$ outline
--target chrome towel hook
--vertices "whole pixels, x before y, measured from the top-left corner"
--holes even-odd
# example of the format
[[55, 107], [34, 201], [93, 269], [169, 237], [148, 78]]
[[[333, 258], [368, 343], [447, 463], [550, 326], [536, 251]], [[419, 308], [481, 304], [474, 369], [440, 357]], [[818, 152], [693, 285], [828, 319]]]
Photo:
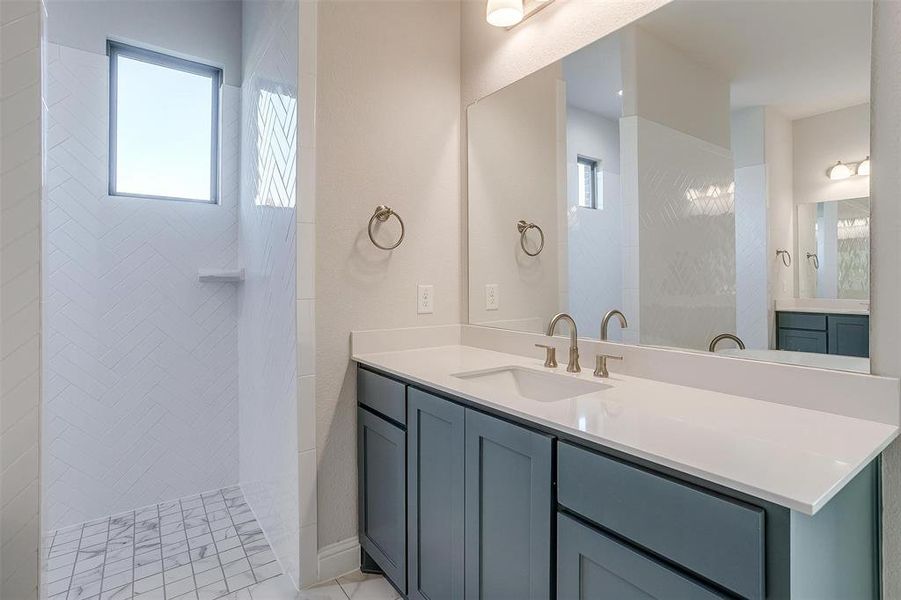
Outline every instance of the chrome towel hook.
[[819, 263], [817, 254], [808, 252], [806, 255], [809, 262], [812, 258], [813, 259], [813, 263], [815, 270], [819, 270]]
[[[398, 247], [404, 239], [405, 229], [403, 221], [399, 215], [391, 208], [385, 205], [379, 205], [370, 219], [368, 226], [368, 234], [371, 241], [376, 247], [385, 250], [392, 250]], [[395, 217], [400, 225], [400, 234], [396, 242], [392, 245], [383, 245], [376, 241], [373, 231], [376, 221], [383, 223], [387, 221], [391, 216]]]
[[791, 255], [788, 250], [777, 250], [776, 253], [777, 257], [781, 257], [783, 263], [785, 267], [790, 267], [792, 263]]
[[[520, 234], [520, 244], [523, 251], [526, 255], [534, 257], [541, 253], [544, 247], [545, 241], [543, 230], [536, 224], [527, 222], [524, 220], [519, 220], [517, 223], [517, 229]], [[529, 251], [526, 246], [526, 234], [531, 229], [536, 229], [540, 237], [540, 241], [538, 249], [533, 252]]]

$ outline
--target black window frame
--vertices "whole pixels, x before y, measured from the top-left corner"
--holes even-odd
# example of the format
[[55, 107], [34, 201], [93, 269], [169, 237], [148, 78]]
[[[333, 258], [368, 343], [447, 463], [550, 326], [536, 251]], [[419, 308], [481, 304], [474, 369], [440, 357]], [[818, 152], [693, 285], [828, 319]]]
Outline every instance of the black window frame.
[[[220, 92], [223, 80], [221, 68], [181, 58], [167, 54], [107, 39], [107, 54], [109, 58], [109, 196], [178, 201], [206, 204], [219, 204], [219, 151], [220, 129]], [[204, 199], [117, 192], [116, 187], [117, 149], [118, 67], [117, 58], [120, 56], [184, 72], [211, 77], [211, 106], [210, 197], [208, 201]]]
[[590, 187], [589, 192], [590, 204], [586, 206], [582, 202], [582, 198], [577, 198], [577, 207], [598, 210], [600, 205], [599, 200], [599, 195], [597, 174], [600, 164], [600, 160], [582, 155], [577, 155], [577, 177], [578, 175], [578, 165], [584, 165], [590, 169]]

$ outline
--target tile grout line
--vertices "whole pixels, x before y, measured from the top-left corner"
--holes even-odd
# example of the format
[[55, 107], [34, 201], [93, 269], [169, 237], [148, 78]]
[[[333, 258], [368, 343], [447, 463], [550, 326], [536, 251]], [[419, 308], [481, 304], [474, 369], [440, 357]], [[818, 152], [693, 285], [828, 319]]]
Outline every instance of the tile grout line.
[[103, 595], [103, 581], [107, 560], [109, 545], [109, 536], [111, 525], [111, 515], [107, 520], [106, 534], [106, 538], [104, 546], [103, 561], [101, 565], [100, 572], [100, 586], [98, 596]]
[[[212, 534], [212, 529], [209, 524], [209, 514], [206, 508], [206, 501], [201, 493], [201, 505], [203, 506], [204, 514], [208, 529], [210, 533], [211, 543], [215, 551], [220, 570], [222, 574], [223, 580], [222, 580], [226, 590], [227, 595], [230, 591], [226, 575], [225, 574], [219, 550], [215, 539]], [[225, 499], [221, 489], [217, 493], [222, 499], [224, 505]]]
[[193, 556], [191, 554], [190, 542], [188, 542], [186, 526], [184, 514], [184, 507], [182, 503], [182, 499], [178, 499], [179, 509], [182, 519], [182, 529], [185, 533], [186, 544], [188, 547], [188, 563], [191, 567], [192, 578], [194, 581], [194, 586], [195, 596], [199, 597], [199, 594], [196, 593], [198, 588], [194, 566]]

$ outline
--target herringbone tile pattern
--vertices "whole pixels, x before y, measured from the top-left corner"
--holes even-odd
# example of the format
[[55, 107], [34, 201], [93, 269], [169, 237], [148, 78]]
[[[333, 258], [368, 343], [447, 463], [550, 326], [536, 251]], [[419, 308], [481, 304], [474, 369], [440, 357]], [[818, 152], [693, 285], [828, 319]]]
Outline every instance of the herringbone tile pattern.
[[197, 282], [198, 267], [233, 267], [237, 259], [237, 185], [240, 90], [224, 85], [222, 109], [222, 197], [219, 205], [113, 197], [107, 196], [108, 65], [105, 56], [50, 44], [47, 74], [49, 121], [47, 130], [45, 312], [45, 529], [53, 529], [205, 489], [216, 489], [237, 481], [237, 362], [236, 291], [234, 285]]

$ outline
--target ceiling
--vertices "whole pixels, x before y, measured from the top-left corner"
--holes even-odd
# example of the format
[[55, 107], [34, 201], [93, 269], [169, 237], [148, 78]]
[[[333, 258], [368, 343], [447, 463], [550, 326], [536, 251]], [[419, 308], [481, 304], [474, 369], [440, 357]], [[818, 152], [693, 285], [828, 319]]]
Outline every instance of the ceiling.
[[[712, 68], [731, 81], [732, 109], [753, 106], [774, 106], [793, 120], [867, 102], [869, 98], [870, 76], [871, 3], [864, 0], [677, 0], [640, 20], [637, 25], [668, 42], [696, 62]], [[622, 113], [617, 92], [622, 88], [619, 55], [619, 35], [613, 34], [564, 59], [568, 101], [572, 105], [616, 119]]]

